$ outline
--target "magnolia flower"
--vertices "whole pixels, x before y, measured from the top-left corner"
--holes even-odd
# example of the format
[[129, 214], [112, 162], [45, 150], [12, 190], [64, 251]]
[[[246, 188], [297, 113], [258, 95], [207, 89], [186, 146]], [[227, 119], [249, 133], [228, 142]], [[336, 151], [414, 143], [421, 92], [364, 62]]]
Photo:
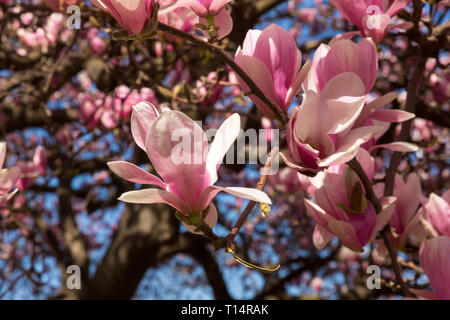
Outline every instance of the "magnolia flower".
[[[301, 68], [302, 58], [302, 54], [298, 49], [294, 40], [286, 30], [273, 23], [262, 31], [254, 30], [248, 31], [242, 47], [238, 48], [234, 60], [247, 74], [255, 83], [267, 97], [271, 99], [281, 110], [286, 112], [289, 108], [294, 97], [298, 92], [309, 70], [310, 66], [309, 62]], [[256, 96], [252, 95], [251, 98], [255, 104], [266, 117], [273, 119], [275, 116], [272, 110]], [[248, 91], [250, 90], [244, 81], [238, 77], [238, 80], [243, 90]]]
[[358, 27], [362, 36], [365, 37], [372, 37], [375, 42], [380, 43], [388, 30], [407, 26], [407, 24], [403, 24], [395, 26], [391, 26], [390, 23], [391, 18], [408, 5], [413, 0], [394, 0], [390, 6], [390, 1], [382, 0], [329, 0], [341, 13], [346, 19]]
[[391, 218], [394, 210], [395, 197], [386, 197], [381, 200], [383, 209], [378, 215], [371, 203], [366, 199], [363, 187], [356, 173], [346, 166], [341, 174], [326, 173], [323, 186], [314, 193], [314, 202], [305, 198], [305, 203], [307, 212], [317, 223], [313, 235], [313, 242], [318, 249], [322, 249], [330, 240], [333, 234], [335, 235], [342, 241], [343, 245], [354, 251], [361, 251], [364, 245], [374, 241], [378, 232], [384, 228]]
[[170, 5], [165, 8], [162, 8], [160, 12], [162, 16], [179, 8], [188, 8], [194, 12], [200, 18], [199, 23], [206, 26], [209, 26], [212, 20], [214, 26], [218, 27], [217, 39], [221, 39], [230, 33], [233, 27], [233, 22], [230, 14], [225, 7], [231, 0], [179, 0]]
[[[219, 187], [214, 185], [218, 178], [217, 171], [224, 156], [239, 134], [240, 126], [240, 119], [237, 113], [228, 118], [218, 130], [208, 152], [208, 139], [200, 126], [195, 122], [179, 111], [165, 111], [160, 114], [154, 106], [148, 103], [141, 103], [133, 107], [131, 126], [132, 133], [136, 144], [146, 152], [155, 170], [163, 179], [157, 177], [130, 163], [122, 161], [109, 162], [108, 165], [115, 174], [129, 181], [141, 184], [149, 184], [161, 187], [128, 192], [121, 195], [119, 200], [130, 203], [166, 203], [175, 208], [182, 216], [183, 222], [190, 231], [194, 231], [195, 227], [186, 222], [206, 213], [205, 221], [211, 228], [217, 223], [217, 211], [211, 201], [219, 191], [224, 191], [233, 195], [263, 203], [272, 203], [264, 192], [254, 189], [238, 187]], [[182, 144], [178, 141], [182, 137]]]
[[6, 155], [6, 143], [1, 141], [0, 146], [0, 206], [4, 206], [6, 202], [12, 197], [15, 192], [8, 192], [15, 187], [20, 178], [21, 171], [19, 167], [15, 166], [8, 169], [3, 169], [2, 170]]
[[[305, 91], [312, 90], [319, 93], [324, 89], [328, 82], [337, 75], [347, 72], [352, 72], [359, 76], [365, 87], [365, 94], [370, 92], [375, 82], [378, 70], [378, 56], [376, 47], [373, 41], [369, 38], [365, 38], [358, 43], [345, 39], [332, 41], [329, 46], [322, 44], [317, 50], [314, 55], [312, 66], [304, 85]], [[354, 128], [370, 125], [379, 125], [385, 128], [372, 138], [371, 144], [366, 146], [372, 151], [375, 148], [383, 147], [391, 150], [404, 152], [417, 151], [417, 146], [403, 142], [398, 142], [375, 146], [375, 140], [385, 133], [392, 122], [403, 122], [414, 118], [414, 114], [401, 110], [381, 109], [397, 98], [397, 93], [393, 92], [373, 100], [365, 105], [356, 121], [355, 120]]]
[[440, 197], [434, 193], [431, 194], [427, 202], [423, 206], [421, 210], [426, 216], [427, 222], [430, 224], [427, 224], [428, 230], [430, 230], [433, 236], [437, 236], [440, 235], [450, 237], [450, 190], [448, 190]]
[[364, 107], [366, 89], [361, 79], [355, 72], [345, 72], [339, 74], [331, 79], [320, 93], [310, 88], [305, 92], [302, 105], [293, 109], [287, 130], [287, 140], [290, 153], [284, 152], [280, 154], [288, 166], [303, 172], [317, 172], [332, 165], [339, 165], [347, 162], [355, 157], [360, 146], [381, 131], [384, 127], [376, 126], [365, 126], [357, 128], [353, 128]]
[[434, 290], [434, 292], [429, 290], [417, 290], [411, 289], [412, 292], [421, 297], [428, 299], [450, 300], [450, 238], [448, 237], [440, 236], [424, 241], [419, 251], [421, 265], [429, 280], [430, 284]]
[[92, 3], [103, 11], [110, 13], [123, 29], [127, 30], [130, 34], [134, 34], [136, 35], [141, 33], [151, 18], [153, 13], [153, 4], [156, 0], [129, 0], [125, 1], [121, 0], [92, 0]]

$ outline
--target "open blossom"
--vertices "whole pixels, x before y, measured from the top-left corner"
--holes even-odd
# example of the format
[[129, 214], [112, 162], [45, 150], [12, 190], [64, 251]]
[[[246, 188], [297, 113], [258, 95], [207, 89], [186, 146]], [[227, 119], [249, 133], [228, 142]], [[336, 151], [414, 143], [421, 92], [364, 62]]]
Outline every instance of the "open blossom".
[[413, 292], [421, 297], [429, 299], [450, 300], [450, 238], [448, 237], [440, 236], [424, 241], [420, 249], [420, 261], [423, 269], [429, 280], [430, 284], [434, 291], [424, 290], [416, 290], [412, 289]]
[[325, 176], [323, 186], [314, 192], [314, 201], [305, 198], [305, 203], [308, 214], [317, 222], [313, 236], [313, 242], [317, 248], [322, 249], [330, 240], [333, 234], [335, 235], [342, 241], [343, 245], [354, 251], [361, 251], [364, 245], [375, 240], [376, 235], [390, 220], [394, 210], [395, 197], [388, 197], [381, 199], [383, 210], [377, 215], [371, 203], [366, 199], [363, 186], [355, 172], [346, 166], [341, 174], [327, 173]]
[[[211, 228], [217, 223], [217, 210], [211, 202], [218, 192], [224, 191], [236, 196], [264, 203], [272, 203], [264, 192], [255, 189], [236, 187], [219, 187], [214, 185], [218, 178], [217, 171], [224, 156], [239, 134], [240, 128], [240, 119], [237, 113], [228, 118], [218, 130], [208, 153], [208, 139], [200, 126], [195, 122], [179, 111], [165, 111], [160, 114], [154, 106], [148, 103], [141, 103], [133, 107], [131, 123], [131, 128], [136, 144], [146, 152], [155, 170], [163, 178], [161, 179], [130, 163], [122, 161], [109, 162], [108, 165], [113, 172], [124, 179], [141, 184], [149, 184], [157, 186], [162, 189], [151, 188], [124, 193], [119, 199], [125, 202], [134, 203], [166, 203], [175, 208], [186, 220], [200, 214], [206, 214], [205, 221]], [[189, 224], [185, 226], [191, 231], [195, 230], [194, 226]], [[182, 147], [180, 148], [180, 139], [182, 139]]]
[[127, 30], [130, 34], [134, 34], [136, 35], [141, 33], [151, 18], [153, 13], [153, 4], [156, 0], [129, 0], [125, 1], [121, 0], [93, 0], [92, 3], [103, 11], [110, 13], [123, 29]]
[[[314, 55], [312, 66], [304, 85], [305, 91], [312, 90], [319, 93], [322, 91], [331, 79], [340, 74], [347, 72], [351, 72], [355, 74], [360, 78], [364, 85], [366, 95], [372, 90], [378, 73], [378, 56], [376, 47], [373, 41], [369, 38], [365, 38], [358, 43], [346, 39], [336, 40], [332, 41], [330, 45], [320, 45]], [[355, 123], [355, 127], [359, 127], [372, 124], [385, 125], [386, 131], [392, 122], [403, 122], [413, 118], [414, 114], [401, 110], [381, 109], [397, 98], [397, 93], [391, 92], [368, 103], [366, 98], [366, 103]], [[410, 145], [403, 143], [397, 143], [395, 144], [383, 145], [383, 147], [392, 149], [396, 147], [407, 146], [406, 150], [397, 150], [400, 151], [412, 151]], [[380, 131], [379, 135], [385, 133]]]
[[304, 95], [304, 100], [301, 106], [295, 108], [292, 112], [287, 131], [287, 139], [289, 152], [280, 153], [287, 165], [300, 171], [307, 171], [316, 172], [332, 165], [339, 165], [347, 162], [355, 157], [360, 146], [381, 131], [383, 127], [372, 125], [354, 128], [355, 123], [362, 111], [365, 104], [365, 94], [366, 88], [358, 75], [352, 72], [339, 73], [329, 81], [320, 93], [309, 88]]
[[1, 141], [0, 146], [0, 206], [4, 206], [6, 202], [11, 198], [14, 193], [10, 192], [16, 185], [20, 178], [21, 171], [19, 167], [15, 166], [8, 169], [2, 169], [3, 167], [6, 156], [6, 143]]
[[427, 202], [423, 206], [422, 210], [426, 217], [427, 222], [429, 222], [428, 228], [434, 236], [440, 235], [450, 237], [450, 190], [448, 190], [440, 197], [434, 193], [431, 193]]
[[388, 29], [395, 27], [390, 26], [390, 19], [408, 5], [413, 0], [395, 0], [389, 5], [390, 1], [380, 0], [329, 0], [341, 13], [346, 19], [358, 27], [362, 36], [365, 37], [372, 37], [378, 44], [383, 39]]
[[[262, 31], [258, 30], [252, 30], [248, 31], [242, 47], [238, 48], [234, 60], [247, 74], [255, 83], [267, 97], [271, 99], [283, 112], [288, 110], [294, 97], [298, 92], [310, 68], [310, 62], [301, 67], [302, 59], [302, 54], [298, 49], [294, 40], [288, 32], [278, 25], [272, 24]], [[251, 99], [264, 115], [272, 120], [275, 116], [268, 106], [252, 94]], [[250, 90], [244, 81], [238, 77], [239, 82], [241, 86], [246, 92]]]

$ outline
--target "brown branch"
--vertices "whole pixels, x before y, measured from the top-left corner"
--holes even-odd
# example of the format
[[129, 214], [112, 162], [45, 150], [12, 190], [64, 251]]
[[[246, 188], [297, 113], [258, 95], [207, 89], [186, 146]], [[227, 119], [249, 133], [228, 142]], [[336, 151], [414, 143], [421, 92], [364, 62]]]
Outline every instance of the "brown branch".
[[[364, 186], [366, 193], [366, 195], [374, 207], [377, 214], [379, 214], [382, 210], [381, 202], [375, 194], [372, 184], [359, 162], [355, 158], [348, 162], [348, 164], [353, 171], [357, 174]], [[382, 231], [382, 235], [384, 243], [389, 253], [397, 282], [400, 286], [404, 295], [409, 297], [413, 296], [409, 290], [403, 279], [401, 267], [398, 263], [397, 257], [397, 253], [392, 246], [388, 234], [390, 228], [388, 227]]]
[[281, 111], [275, 103], [268, 98], [248, 75], [218, 46], [207, 42], [200, 39], [190, 34], [184, 32], [168, 25], [162, 23], [158, 23], [158, 30], [169, 33], [176, 36], [189, 41], [193, 44], [197, 46], [205, 49], [213, 53], [218, 56], [221, 60], [237, 73], [242, 80], [247, 84], [253, 94], [263, 101], [271, 110], [277, 116], [279, 121], [284, 125], [288, 124], [287, 123], [287, 118], [286, 114]]

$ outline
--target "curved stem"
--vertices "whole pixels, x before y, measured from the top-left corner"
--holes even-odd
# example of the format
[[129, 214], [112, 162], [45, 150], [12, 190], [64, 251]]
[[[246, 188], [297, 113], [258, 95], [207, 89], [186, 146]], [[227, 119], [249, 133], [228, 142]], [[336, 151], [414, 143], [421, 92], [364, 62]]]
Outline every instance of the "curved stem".
[[170, 26], [159, 22], [157, 28], [158, 30], [169, 33], [176, 36], [189, 41], [193, 44], [197, 46], [205, 49], [215, 54], [234, 71], [238, 74], [238, 75], [248, 86], [253, 94], [263, 101], [271, 110], [276, 115], [278, 119], [283, 125], [287, 125], [287, 117], [285, 113], [281, 111], [275, 103], [267, 97], [249, 76], [232, 59], [218, 46], [214, 44], [209, 43], [194, 36], [188, 33], [182, 31]]

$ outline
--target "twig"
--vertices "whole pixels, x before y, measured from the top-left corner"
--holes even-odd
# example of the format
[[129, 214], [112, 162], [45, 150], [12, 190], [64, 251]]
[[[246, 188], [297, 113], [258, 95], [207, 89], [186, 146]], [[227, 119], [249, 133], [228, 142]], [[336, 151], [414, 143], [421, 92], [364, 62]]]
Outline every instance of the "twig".
[[[250, 201], [245, 208], [227, 236], [225, 237], [226, 241], [227, 248], [231, 248], [235, 237], [247, 219], [249, 215], [254, 208], [257, 202], [253, 201]], [[268, 159], [263, 170], [263, 172], [257, 185], [257, 190], [263, 191], [267, 182], [268, 176], [265, 172], [272, 166], [272, 157], [274, 152], [277, 152], [273, 149], [268, 155]]]

